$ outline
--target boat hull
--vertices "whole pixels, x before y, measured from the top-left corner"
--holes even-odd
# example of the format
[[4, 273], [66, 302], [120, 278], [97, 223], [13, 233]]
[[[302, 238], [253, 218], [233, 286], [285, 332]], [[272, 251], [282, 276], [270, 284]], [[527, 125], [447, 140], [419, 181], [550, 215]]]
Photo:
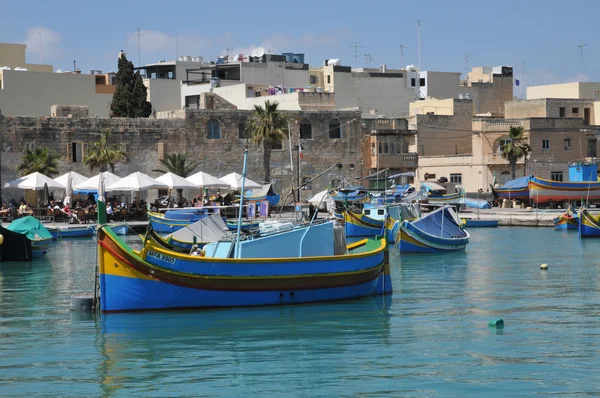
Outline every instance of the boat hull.
[[499, 227], [498, 226], [498, 220], [485, 220], [465, 219], [464, 226], [464, 227], [473, 228]]
[[529, 182], [529, 195], [531, 199], [537, 203], [572, 201], [588, 201], [600, 200], [600, 182], [563, 182], [553, 181], [537, 178], [532, 178]]
[[[254, 259], [250, 260], [197, 258], [196, 269], [205, 273], [194, 273], [179, 271], [148, 263], [124, 245], [111, 230], [103, 228], [99, 231], [100, 295], [101, 312], [111, 312], [251, 306], [295, 304], [322, 301], [329, 301], [356, 298], [370, 295], [391, 293], [391, 282], [384, 241], [379, 249], [363, 254], [351, 255], [333, 259], [320, 257], [285, 259]], [[315, 268], [330, 270], [339, 269], [339, 272], [316, 273]], [[306, 273], [287, 273], [304, 269], [311, 271]], [[224, 269], [233, 269], [233, 273], [223, 275]], [[273, 270], [285, 271], [287, 274], [277, 275]], [[172, 252], [165, 252], [171, 255], [162, 258], [178, 255]], [[180, 255], [189, 260], [194, 258]], [[156, 247], [154, 251], [161, 252]]]
[[[61, 238], [67, 238], [88, 237], [94, 235], [94, 227], [88, 226], [89, 227], [65, 228], [57, 228], [57, 236]], [[50, 233], [54, 236], [53, 232]]]
[[579, 213], [579, 225], [578, 234], [580, 238], [591, 237], [600, 237], [600, 218], [596, 217], [591, 214], [585, 209], [581, 209]]
[[376, 220], [361, 214], [357, 214], [351, 211], [344, 212], [344, 217], [346, 228], [346, 237], [373, 237], [382, 235], [384, 231], [384, 221]]
[[400, 227], [400, 232], [398, 240], [400, 252], [411, 253], [438, 253], [456, 251], [464, 251], [469, 241], [469, 234], [461, 238], [445, 238], [432, 235], [422, 231], [408, 221], [404, 221]]
[[110, 228], [118, 235], [127, 235], [129, 227], [125, 224], [121, 224], [119, 225], [111, 225]]
[[554, 219], [554, 225], [556, 230], [578, 230], [579, 228], [579, 222], [578, 218], [567, 218], [563, 216], [561, 216]]
[[430, 204], [438, 204], [440, 205], [453, 204], [457, 205], [464, 204], [464, 197], [463, 193], [454, 193], [456, 194], [434, 195], [429, 195], [427, 198], [427, 202]]

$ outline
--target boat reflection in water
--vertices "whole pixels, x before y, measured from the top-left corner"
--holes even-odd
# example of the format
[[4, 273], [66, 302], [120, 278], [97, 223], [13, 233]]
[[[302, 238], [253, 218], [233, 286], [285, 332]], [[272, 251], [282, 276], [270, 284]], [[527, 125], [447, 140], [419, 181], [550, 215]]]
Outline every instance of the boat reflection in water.
[[[366, 353], [374, 346], [389, 346], [390, 342], [391, 296], [379, 296], [343, 302], [289, 306], [240, 308], [186, 312], [138, 313], [125, 313], [102, 315], [99, 319], [97, 340], [100, 357], [99, 378], [105, 395], [145, 393], [142, 386], [155, 385], [159, 392], [166, 384], [175, 395], [202, 395], [216, 388], [223, 395], [241, 395], [245, 388], [270, 378], [269, 374], [287, 374], [301, 382], [308, 371], [314, 372], [325, 363], [331, 365], [331, 358], [338, 358], [341, 366], [348, 366], [362, 345]], [[285, 388], [274, 383], [273, 388]], [[171, 368], [172, 372], [164, 372], [165, 368]], [[325, 373], [336, 369], [323, 369]]]

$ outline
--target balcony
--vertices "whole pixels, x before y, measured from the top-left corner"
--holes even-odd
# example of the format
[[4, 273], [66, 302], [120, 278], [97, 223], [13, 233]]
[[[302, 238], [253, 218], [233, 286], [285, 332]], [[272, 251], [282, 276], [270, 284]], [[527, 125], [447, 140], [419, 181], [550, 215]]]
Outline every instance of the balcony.
[[371, 169], [381, 168], [402, 169], [416, 169], [418, 166], [418, 153], [403, 153], [401, 154], [379, 154], [371, 155], [365, 159], [365, 167]]
[[406, 119], [363, 119], [363, 126], [367, 131], [372, 133], [383, 132], [389, 132], [406, 131], [408, 128], [408, 124]]
[[[509, 164], [508, 160], [504, 159], [501, 154], [497, 153], [488, 153], [487, 156], [487, 160], [486, 164], [489, 165], [507, 165]], [[525, 163], [523, 158], [519, 160], [518, 159], [517, 164], [521, 164]]]

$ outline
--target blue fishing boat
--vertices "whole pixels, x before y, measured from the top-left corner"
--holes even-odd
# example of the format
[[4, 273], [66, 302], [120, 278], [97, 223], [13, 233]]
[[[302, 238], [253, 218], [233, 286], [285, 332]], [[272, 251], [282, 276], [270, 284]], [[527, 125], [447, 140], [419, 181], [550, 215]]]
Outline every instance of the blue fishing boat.
[[400, 236], [397, 240], [399, 243], [400, 252], [438, 253], [443, 252], [464, 250], [469, 241], [470, 234], [461, 228], [459, 218], [450, 206], [443, 206], [414, 221], [403, 221], [400, 227]]
[[477, 219], [467, 218], [463, 220], [463, 227], [468, 228], [481, 228], [498, 227], [499, 223], [498, 220], [481, 219]]
[[578, 234], [580, 238], [591, 237], [600, 237], [600, 215], [593, 215], [583, 206], [579, 211], [578, 217], [579, 219], [579, 225]]
[[231, 232], [219, 214], [214, 214], [164, 237], [155, 232], [152, 228], [148, 228], [145, 239], [149, 239], [153, 240], [155, 244], [160, 246], [165, 249], [183, 253], [190, 253], [194, 245], [201, 249], [208, 243], [218, 241], [230, 236]]
[[98, 232], [100, 287], [100, 307], [102, 312], [113, 312], [155, 310], [294, 304], [321, 301], [328, 301], [391, 293], [392, 286], [385, 254], [386, 240], [364, 240], [351, 245], [346, 253], [334, 253], [333, 225], [329, 222], [266, 237], [237, 242], [222, 241], [205, 245], [204, 256], [193, 256], [166, 250], [147, 241], [142, 252], [136, 252], [129, 247], [107, 226], [100, 227]]
[[129, 228], [127, 224], [113, 224], [115, 225], [110, 225], [110, 227], [116, 235], [127, 235]]
[[564, 213], [553, 219], [555, 229], [560, 230], [579, 230], [579, 217], [577, 213], [570, 207], [564, 212]]
[[366, 202], [369, 198], [369, 193], [362, 187], [348, 187], [344, 188], [340, 188], [336, 190], [331, 191], [330, 194], [333, 200], [342, 204], [347, 205], [348, 203], [359, 202]]
[[31, 258], [38, 258], [44, 256], [52, 243], [52, 236], [50, 233], [39, 220], [31, 216], [25, 216], [17, 219], [7, 226], [6, 229], [26, 236], [30, 241]]
[[89, 237], [95, 235], [95, 226], [91, 225], [87, 226], [72, 226], [58, 227], [57, 232], [57, 236], [61, 238], [70, 238]]
[[149, 225], [151, 225], [152, 229], [160, 233], [172, 233], [184, 227], [202, 219], [208, 216], [209, 213], [207, 209], [198, 208], [198, 209], [169, 210], [164, 214], [153, 212], [148, 212]]
[[422, 191], [423, 189], [427, 194], [427, 201], [429, 204], [448, 205], [448, 204], [461, 205], [465, 203], [464, 198], [464, 192], [460, 189], [453, 193], [447, 193], [447, 188], [437, 183], [429, 181], [421, 182]]
[[351, 237], [371, 237], [384, 235], [385, 229], [385, 225], [387, 214], [387, 210], [385, 206], [370, 206], [369, 208], [365, 207], [361, 213], [358, 213], [350, 209], [346, 210], [343, 214], [346, 228], [346, 236]]
[[526, 176], [511, 180], [507, 182], [501, 187], [490, 186], [495, 200], [502, 201], [503, 199], [512, 200], [529, 201], [529, 182], [534, 176]]

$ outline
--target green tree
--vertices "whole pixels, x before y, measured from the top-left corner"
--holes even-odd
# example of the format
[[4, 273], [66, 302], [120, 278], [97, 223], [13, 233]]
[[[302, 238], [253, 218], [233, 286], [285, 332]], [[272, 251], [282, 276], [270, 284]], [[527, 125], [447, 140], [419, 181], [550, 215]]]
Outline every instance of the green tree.
[[127, 117], [131, 118], [138, 117], [146, 117], [150, 116], [152, 108], [150, 103], [147, 100], [147, 91], [139, 72], [134, 73], [134, 66], [132, 62], [128, 60], [124, 54], [118, 59], [118, 71], [116, 75], [116, 87], [110, 107], [112, 117]]
[[21, 162], [17, 167], [17, 171], [19, 171], [22, 176], [30, 174], [34, 172], [38, 172], [47, 176], [51, 177], [58, 174], [58, 161], [60, 156], [50, 150], [46, 147], [38, 147], [32, 151], [27, 149], [21, 158]]
[[251, 137], [252, 141], [259, 145], [263, 144], [263, 155], [264, 181], [268, 184], [271, 180], [271, 173], [270, 162], [272, 145], [283, 140], [288, 132], [288, 117], [277, 110], [278, 102], [271, 102], [267, 100], [263, 107], [259, 105], [254, 105], [254, 110], [247, 122], [246, 128]]
[[[188, 158], [188, 154], [176, 153], [178, 154], [165, 154], [165, 158], [159, 161], [166, 169], [155, 169], [152, 171], [156, 172], [165, 173], [170, 172], [184, 178], [188, 177], [202, 162], [200, 161], [193, 161], [192, 159]], [[177, 189], [178, 198], [181, 198], [183, 194], [183, 189]]]
[[143, 80], [138, 70], [135, 74], [132, 94], [134, 106], [135, 113], [135, 117], [141, 117], [145, 118], [149, 117], [152, 112], [152, 108], [151, 104], [147, 100], [147, 89], [143, 82]]
[[525, 157], [528, 153], [532, 151], [530, 145], [525, 142], [523, 126], [513, 127], [511, 126], [507, 137], [499, 138], [503, 142], [500, 148], [502, 152], [502, 157], [507, 160], [508, 160], [511, 168], [511, 179], [516, 179], [516, 164], [518, 160]]
[[114, 173], [115, 164], [126, 161], [127, 157], [125, 152], [121, 150], [118, 144], [110, 144], [111, 130], [105, 130], [102, 134], [99, 140], [89, 147], [87, 149], [82, 162], [93, 171], [97, 168], [102, 172], [106, 172], [110, 166], [110, 171]]

